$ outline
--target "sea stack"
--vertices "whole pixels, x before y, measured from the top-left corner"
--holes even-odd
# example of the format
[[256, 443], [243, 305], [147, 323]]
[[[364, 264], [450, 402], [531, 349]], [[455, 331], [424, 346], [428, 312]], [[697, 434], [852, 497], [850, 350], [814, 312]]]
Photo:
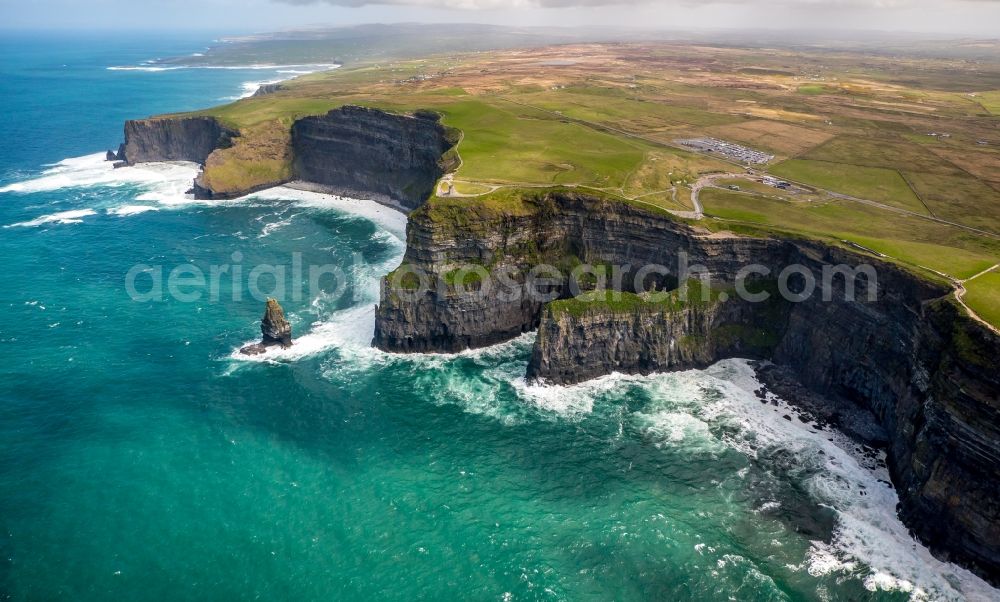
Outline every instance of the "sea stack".
[[239, 352], [245, 355], [257, 355], [265, 353], [269, 347], [279, 345], [283, 348], [289, 348], [292, 344], [291, 327], [284, 315], [283, 309], [276, 299], [269, 298], [266, 302], [265, 313], [261, 321], [262, 342], [244, 347]]

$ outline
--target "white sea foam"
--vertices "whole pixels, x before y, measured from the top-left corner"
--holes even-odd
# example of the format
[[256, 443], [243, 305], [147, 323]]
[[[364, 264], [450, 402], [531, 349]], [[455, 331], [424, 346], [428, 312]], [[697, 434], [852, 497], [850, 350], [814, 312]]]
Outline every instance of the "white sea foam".
[[299, 206], [318, 209], [328, 209], [351, 214], [364, 218], [383, 228], [399, 241], [405, 241], [406, 216], [399, 211], [369, 200], [362, 200], [281, 186], [252, 194], [237, 201], [264, 200], [284, 202], [293, 202]]
[[273, 79], [261, 81], [252, 81], [241, 83], [242, 93], [235, 99], [248, 98], [254, 96], [262, 85], [266, 85], [277, 84], [289, 78], [281, 78], [279, 79]]
[[[406, 216], [373, 201], [354, 199], [284, 187], [278, 187], [243, 197], [235, 202], [252, 202], [269, 201], [292, 204], [302, 208], [328, 210], [355, 215], [369, 220], [384, 229], [372, 235], [384, 239], [393, 246], [394, 252], [384, 261], [372, 264], [361, 263], [352, 267], [348, 276], [354, 284], [356, 304], [350, 308], [333, 312], [327, 317], [311, 324], [306, 332], [296, 337], [293, 346], [287, 349], [271, 348], [264, 354], [256, 356], [242, 356], [237, 348], [232, 351], [231, 359], [246, 362], [291, 362], [333, 349], [337, 350], [343, 359], [355, 367], [369, 366], [373, 362], [386, 362], [389, 356], [370, 346], [374, 330], [375, 316], [374, 306], [378, 298], [381, 277], [397, 266], [403, 257]], [[269, 226], [280, 228], [292, 219], [294, 215], [264, 227], [261, 236], [270, 234]], [[321, 295], [312, 300], [311, 304], [315, 312], [323, 314], [322, 307], [326, 301]]]
[[177, 70], [187, 68], [182, 66], [152, 66], [141, 65], [137, 66], [113, 66], [107, 67], [107, 70], [114, 71], [130, 71], [153, 72], [159, 72]]
[[[761, 387], [747, 361], [727, 359], [702, 372], [697, 370], [645, 377], [614, 375], [572, 387], [550, 387], [545, 396], [575, 398], [577, 409], [610, 392], [641, 385], [654, 401], [649, 408], [632, 416], [638, 428], [657, 445], [709, 451], [721, 444], [753, 457], [765, 449], [790, 449], [802, 464], [820, 469], [806, 483], [812, 498], [837, 512], [837, 522], [832, 543], [814, 542], [800, 567], [816, 577], [833, 573], [861, 580], [866, 589], [904, 592], [914, 600], [996, 600], [997, 591], [968, 570], [936, 559], [927, 548], [911, 537], [895, 513], [897, 493], [883, 482], [889, 478], [884, 468], [872, 468], [849, 439], [833, 431], [819, 431], [814, 423], [783, 417], [796, 414], [794, 408], [779, 400], [777, 405], [762, 402], [752, 393]], [[615, 399], [613, 394], [602, 399]]]
[[42, 216], [28, 221], [11, 224], [4, 227], [35, 227], [47, 224], [73, 224], [82, 222], [82, 218], [96, 214], [96, 210], [88, 209], [64, 211]]
[[107, 210], [108, 214], [124, 217], [135, 215], [151, 211], [156, 211], [160, 209], [156, 206], [144, 205], [125, 205], [120, 207], [111, 208]]
[[294, 217], [295, 216], [267, 223], [262, 227], [261, 232], [258, 236], [258, 238], [265, 238], [291, 224]]
[[[817, 471], [805, 483], [813, 500], [836, 511], [837, 522], [831, 543], [813, 542], [799, 565], [788, 565], [791, 570], [804, 570], [816, 577], [833, 574], [860, 580], [866, 589], [903, 592], [913, 600], [996, 600], [997, 591], [969, 571], [935, 558], [921, 543], [912, 538], [895, 513], [898, 496], [887, 484], [889, 473], [857, 451], [857, 445], [839, 432], [821, 430], [814, 422], [800, 420], [794, 408], [780, 399], [764, 404], [752, 393], [761, 387], [747, 361], [727, 359], [703, 371], [695, 370], [650, 376], [613, 374], [572, 386], [527, 384], [523, 376], [524, 362], [509, 365], [508, 381], [523, 401], [571, 420], [594, 410], [595, 403], [617, 404], [630, 388], [640, 387], [653, 399], [647, 408], [626, 417], [655, 445], [693, 453], [720, 453], [729, 447], [755, 459], [760, 452], [787, 449], [803, 464]], [[489, 391], [466, 382], [460, 384], [468, 393], [468, 412], [483, 413]], [[759, 514], [775, 510], [781, 503], [771, 500], [756, 509]], [[447, 359], [438, 359], [437, 370], [447, 370]], [[497, 418], [506, 423], [510, 417], [500, 414]], [[468, 374], [455, 376], [469, 381]]]
[[[157, 209], [161, 206], [180, 205], [194, 202], [193, 196], [186, 194], [199, 169], [196, 164], [183, 162], [153, 163], [115, 169], [112, 163], [105, 160], [104, 152], [67, 159], [50, 166], [37, 176], [0, 187], [0, 193], [17, 193], [26, 194], [51, 192], [69, 189], [136, 187], [138, 193], [130, 202], [116, 206], [106, 204], [57, 212], [14, 224], [11, 226], [37, 226], [50, 223], [80, 223], [80, 219], [101, 211], [121, 217], [125, 217]], [[140, 204], [134, 201], [150, 203], [154, 204]]]
[[[299, 64], [291, 64], [283, 65], [262, 63], [258, 64], [236, 65], [166, 65], [147, 62], [143, 64], [131, 66], [111, 66], [106, 69], [113, 71], [131, 71], [152, 73], [192, 69], [223, 70], [237, 70], [260, 71], [273, 70], [279, 77], [262, 80], [254, 80], [241, 83], [241, 91], [239, 95], [225, 97], [220, 100], [232, 101], [252, 97], [262, 85], [275, 84], [291, 79], [297, 76], [338, 69], [341, 65], [333, 63]], [[197, 53], [191, 56], [205, 56]]]
[[158, 186], [164, 186], [172, 193], [182, 186], [189, 188], [199, 169], [196, 164], [183, 162], [153, 163], [115, 169], [112, 163], [105, 160], [105, 153], [96, 153], [91, 155], [66, 159], [51, 166], [36, 177], [0, 187], [0, 193], [26, 193], [49, 192], [71, 188], [78, 188], [104, 186], [111, 187], [140, 184], [149, 186], [151, 190], [156, 190]]
[[[365, 304], [332, 314], [329, 318], [311, 324], [308, 331], [294, 338], [294, 343], [290, 348], [270, 347], [265, 354], [254, 356], [245, 356], [239, 353], [239, 349], [233, 349], [230, 359], [248, 362], [292, 362], [336, 348], [343, 350], [354, 357], [368, 351], [372, 333], [368, 326], [374, 323], [374, 309]], [[256, 340], [246, 341], [244, 345], [259, 343], [259, 336]]]
[[325, 64], [327, 65], [316, 65], [312, 66], [304, 65], [297, 69], [276, 69], [276, 73], [282, 76], [266, 80], [244, 82], [241, 85], [242, 93], [237, 96], [226, 97], [222, 100], [237, 100], [251, 97], [255, 95], [261, 86], [276, 84], [292, 79], [297, 76], [311, 74], [321, 71], [339, 68], [340, 65]]

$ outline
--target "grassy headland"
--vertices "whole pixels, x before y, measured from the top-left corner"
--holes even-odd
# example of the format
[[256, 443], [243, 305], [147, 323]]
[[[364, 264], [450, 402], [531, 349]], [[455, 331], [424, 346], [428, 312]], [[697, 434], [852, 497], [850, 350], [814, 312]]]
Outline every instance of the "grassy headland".
[[[1000, 85], [1000, 59], [973, 64], [954, 59], [904, 59], [855, 54], [741, 49], [669, 44], [575, 45], [437, 56], [414, 60], [394, 60], [306, 76], [285, 84], [285, 90], [202, 111], [243, 132], [244, 140], [210, 160], [204, 178], [223, 187], [251, 187], [269, 179], [286, 179], [291, 173], [289, 130], [293, 120], [351, 103], [405, 113], [424, 108], [440, 113], [444, 124], [462, 131], [454, 197], [434, 199], [433, 209], [442, 215], [516, 207], [523, 190], [560, 185], [595, 191], [654, 210], [693, 211], [696, 195], [708, 218], [698, 222], [708, 228], [790, 233], [864, 246], [920, 271], [925, 268], [962, 280], [1000, 262], [1000, 132], [994, 105]], [[772, 153], [776, 158], [747, 177], [745, 167], [711, 154], [697, 154], [678, 147], [677, 140], [708, 135]], [[1000, 325], [995, 305], [1000, 282], [993, 277], [976, 279], [965, 300], [980, 315]], [[752, 180], [767, 172], [803, 185], [797, 190], [780, 190]], [[703, 180], [713, 173], [732, 173], [736, 179]]]

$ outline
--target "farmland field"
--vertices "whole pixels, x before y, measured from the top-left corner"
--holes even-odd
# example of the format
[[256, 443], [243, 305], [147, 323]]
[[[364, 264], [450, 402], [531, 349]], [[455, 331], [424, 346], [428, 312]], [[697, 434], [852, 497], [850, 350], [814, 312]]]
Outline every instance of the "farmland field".
[[926, 209], [898, 171], [891, 169], [810, 160], [792, 159], [775, 166], [770, 171], [777, 176], [823, 188], [847, 195], [876, 201], [918, 213], [927, 213]]

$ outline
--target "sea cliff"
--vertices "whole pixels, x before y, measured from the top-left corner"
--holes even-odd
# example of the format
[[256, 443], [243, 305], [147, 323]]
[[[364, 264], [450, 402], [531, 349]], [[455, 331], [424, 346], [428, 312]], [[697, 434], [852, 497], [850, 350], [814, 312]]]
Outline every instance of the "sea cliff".
[[[348, 196], [361, 196], [407, 211], [414, 209], [430, 196], [437, 181], [444, 173], [457, 165], [457, 154], [448, 152], [459, 139], [456, 132], [440, 124], [438, 114], [424, 111], [404, 115], [355, 106], [343, 106], [324, 115], [304, 117], [289, 125], [280, 121], [263, 124], [248, 132], [238, 132], [207, 116], [165, 117], [128, 121], [125, 126], [125, 142], [117, 155], [109, 152], [109, 159], [118, 159], [130, 164], [160, 161], [190, 161], [202, 164], [204, 169], [193, 184], [194, 196], [203, 199], [228, 199], [297, 180], [328, 192]], [[264, 93], [275, 93], [277, 89], [262, 89]]]
[[230, 146], [234, 137], [238, 136], [238, 132], [224, 126], [212, 117], [180, 117], [178, 118], [156, 118], [127, 121], [125, 125], [125, 141], [117, 158], [131, 165], [147, 162], [168, 161], [189, 161], [203, 164], [210, 154], [217, 149]]
[[[963, 562], [996, 583], [1000, 580], [1000, 376], [994, 368], [1000, 342], [995, 334], [967, 316], [951, 297], [951, 287], [878, 259], [816, 241], [714, 233], [692, 227], [655, 208], [568, 189], [510, 190], [472, 199], [430, 197], [436, 181], [458, 158], [448, 150], [458, 138], [429, 114], [404, 116], [348, 106], [322, 116], [299, 119], [290, 130], [294, 176], [337, 192], [362, 196], [411, 211], [403, 266], [385, 279], [376, 316], [374, 345], [392, 352], [451, 352], [499, 343], [536, 328], [539, 332], [528, 368], [529, 378], [566, 385], [612, 372], [641, 373], [703, 366], [728, 356], [768, 359], [787, 368], [800, 382], [835, 404], [863, 405], [887, 436], [887, 461], [900, 498], [900, 514], [911, 529], [939, 553]], [[214, 151], [232, 146], [235, 133], [209, 118], [131, 121], [126, 127], [125, 161], [187, 160], [205, 162]], [[877, 273], [877, 288], [866, 278], [833, 277], [828, 299], [815, 295], [797, 302], [745, 303], [731, 295], [741, 268], [755, 263], [772, 275], [795, 263], [818, 275], [829, 266], [871, 264]], [[632, 296], [627, 303], [600, 302], [578, 307], [566, 278], [549, 280], [545, 297], [520, 294], [542, 264], [557, 266], [564, 275], [580, 264], [624, 266], [614, 287]], [[656, 303], [630, 282], [641, 267], [652, 264], [666, 268], [642, 282], [657, 291], [674, 289], [686, 279], [684, 266], [698, 266], [710, 276], [712, 293], [706, 303]], [[491, 274], [504, 273], [503, 282], [492, 283]]]
[[[996, 582], [1000, 576], [1000, 379], [991, 365], [1000, 352], [999, 337], [964, 314], [948, 287], [887, 262], [815, 241], [713, 234], [693, 228], [657, 211], [570, 190], [524, 192], [517, 198], [473, 200], [435, 199], [411, 214], [404, 265], [384, 280], [373, 343], [391, 352], [454, 351], [496, 343], [537, 327], [539, 332], [528, 368], [528, 377], [566, 385], [612, 372], [639, 373], [700, 367], [730, 356], [769, 359], [788, 368], [805, 386], [822, 394], [831, 405], [864, 406], [888, 435], [887, 460], [901, 500], [901, 515], [908, 526], [937, 552], [961, 561]], [[563, 300], [547, 303], [528, 295], [510, 296], [503, 293], [524, 288], [533, 268], [543, 263], [569, 268], [580, 263], [627, 266], [620, 288], [627, 291], [634, 271], [647, 264], [662, 264], [669, 272], [651, 283], [662, 288], [676, 287], [684, 263], [705, 268], [717, 292], [708, 302], [690, 304], [652, 303], [633, 293], [622, 303], [570, 298], [567, 280], [550, 282], [550, 289]], [[795, 263], [818, 276], [835, 266], [871, 265], [878, 279], [831, 274], [829, 293], [792, 301], [745, 302], [732, 296], [723, 302], [717, 293], [731, 291], [741, 267], [755, 263], [773, 275]], [[481, 275], [466, 281], [467, 268], [458, 278], [475, 286], [453, 287], [460, 265], [482, 266], [483, 273], [503, 272], [506, 285], [488, 284]], [[409, 275], [418, 273], [439, 284], [422, 290]]]
[[552, 302], [544, 307], [527, 375], [529, 379], [558, 383], [574, 383], [616, 372], [647, 374], [671, 370], [707, 367], [722, 358], [764, 358], [769, 356], [776, 336], [784, 327], [785, 313], [784, 302], [776, 295], [759, 304], [741, 301], [731, 290], [707, 290], [699, 280], [693, 280], [685, 286], [670, 292], [635, 294], [612, 291], [594, 291], [575, 298]]
[[333, 192], [346, 196], [360, 196], [399, 207], [408, 211], [420, 206], [432, 193], [437, 180], [445, 173], [446, 165], [441, 157], [455, 144], [435, 113], [421, 112], [411, 115], [396, 115], [373, 109], [353, 106], [346, 106], [323, 115], [299, 119], [292, 127], [292, 146], [294, 154], [294, 171], [299, 179], [324, 186]]

